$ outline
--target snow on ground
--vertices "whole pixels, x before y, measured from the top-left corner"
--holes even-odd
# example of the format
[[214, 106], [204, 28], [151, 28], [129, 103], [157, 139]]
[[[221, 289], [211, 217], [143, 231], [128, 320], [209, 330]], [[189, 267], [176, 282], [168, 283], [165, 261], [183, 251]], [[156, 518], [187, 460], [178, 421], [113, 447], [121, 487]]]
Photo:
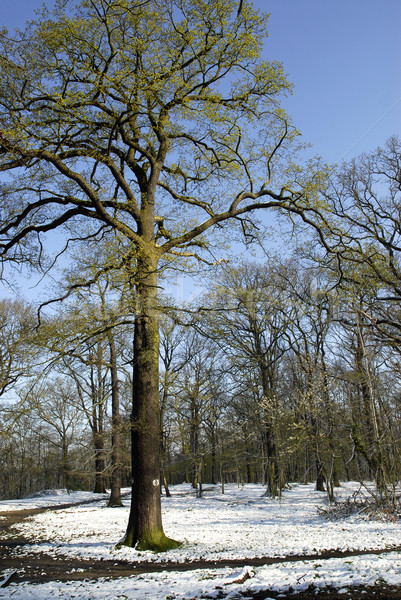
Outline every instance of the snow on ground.
[[[349, 597], [344, 593], [356, 586], [369, 586], [377, 584], [401, 585], [401, 558], [399, 553], [391, 553], [384, 556], [353, 557], [346, 560], [337, 559], [306, 561], [261, 567], [253, 569], [249, 567], [237, 571], [230, 569], [215, 569], [141, 575], [113, 580], [103, 579], [91, 581], [61, 583], [57, 582], [36, 585], [24, 584], [12, 584], [6, 589], [0, 591], [0, 598], [16, 600], [48, 600], [53, 597], [62, 600], [105, 600], [194, 600], [200, 598], [217, 598], [220, 592], [224, 591], [227, 600], [238, 599], [238, 592], [243, 594], [265, 590], [280, 592], [299, 592], [308, 588], [312, 583], [316, 588], [335, 587], [344, 594], [344, 600]], [[252, 576], [241, 584], [235, 582], [247, 572]], [[270, 599], [267, 591], [266, 600]]]
[[[56, 490], [52, 489], [50, 490], [44, 490], [21, 499], [8, 500], [4, 501], [0, 501], [0, 512], [13, 511], [28, 509], [44, 508], [58, 505], [82, 502], [91, 502], [94, 498], [94, 493], [85, 491], [72, 492], [68, 493], [66, 489], [62, 489]], [[108, 494], [98, 496], [100, 498], [108, 498]]]
[[[400, 524], [364, 520], [356, 516], [340, 522], [328, 521], [318, 514], [317, 507], [326, 504], [326, 493], [314, 491], [314, 485], [296, 485], [284, 492], [281, 501], [262, 497], [263, 489], [260, 485], [226, 486], [226, 493], [222, 496], [219, 486], [205, 492], [203, 498], [197, 500], [189, 484], [172, 487], [172, 497], [162, 499], [164, 529], [168, 536], [184, 542], [183, 547], [161, 554], [146, 552], [137, 552], [125, 547], [116, 550], [115, 545], [123, 537], [128, 519], [129, 501], [124, 508], [107, 508], [104, 501], [41, 514], [16, 526], [14, 530], [28, 539], [40, 540], [40, 544], [35, 544], [25, 548], [27, 553], [43, 551], [56, 556], [63, 555], [99, 559], [111, 559], [115, 558], [131, 561], [168, 561], [187, 562], [193, 560], [208, 560], [315, 553], [328, 549], [351, 550], [369, 548], [378, 549], [401, 545]], [[352, 484], [348, 484], [339, 492], [348, 495], [353, 488]]]
[[[348, 550], [383, 549], [401, 545], [400, 523], [370, 521], [357, 516], [334, 522], [325, 520], [317, 511], [318, 506], [326, 505], [326, 494], [314, 491], [313, 485], [296, 485], [285, 491], [280, 501], [262, 497], [263, 490], [260, 485], [227, 486], [223, 496], [218, 486], [206, 490], [204, 498], [196, 499], [189, 485], [172, 486], [172, 498], [162, 498], [164, 528], [167, 535], [184, 542], [182, 547], [164, 554], [141, 552], [126, 548], [116, 549], [115, 544], [123, 537], [128, 517], [128, 508], [107, 508], [104, 501], [41, 514], [16, 526], [13, 531], [28, 538], [43, 541], [23, 548], [25, 554], [43, 551], [56, 556], [69, 556], [98, 559], [117, 559], [129, 561], [165, 561], [190, 562], [194, 560], [244, 559], [260, 556], [282, 556], [294, 554], [313, 554], [330, 549]], [[303, 590], [311, 584], [318, 586], [332, 585], [341, 588], [357, 585], [372, 585], [378, 581], [401, 586], [401, 553], [393, 552], [384, 555], [358, 556], [339, 559], [305, 561], [254, 568], [243, 584], [231, 583], [242, 575], [234, 569], [199, 570], [177, 573], [150, 574], [111, 581], [56, 583], [38, 585], [12, 584], [0, 593], [0, 598], [24, 599], [60, 598], [107, 599], [121, 598], [140, 600], [148, 597], [154, 600], [190, 599], [203, 594], [217, 595], [220, 587], [226, 592], [267, 589], [282, 590]], [[343, 496], [351, 494], [357, 484], [348, 483], [336, 492]], [[0, 504], [0, 511], [16, 509], [8, 502]], [[82, 501], [80, 495], [70, 494], [67, 501]], [[22, 508], [31, 507], [27, 499]], [[32, 499], [32, 508], [38, 499]]]

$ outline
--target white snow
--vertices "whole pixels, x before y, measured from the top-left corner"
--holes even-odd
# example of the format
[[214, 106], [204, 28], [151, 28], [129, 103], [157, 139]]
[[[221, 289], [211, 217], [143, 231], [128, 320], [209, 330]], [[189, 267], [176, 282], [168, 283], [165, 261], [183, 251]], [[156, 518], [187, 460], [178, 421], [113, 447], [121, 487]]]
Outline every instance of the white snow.
[[[154, 600], [189, 600], [203, 594], [215, 596], [222, 590], [228, 596], [235, 591], [270, 589], [276, 591], [301, 590], [312, 584], [317, 587], [334, 586], [344, 590], [356, 585], [372, 585], [379, 580], [394, 585], [401, 585], [401, 553], [395, 551], [390, 553], [282, 563], [264, 567], [248, 567], [245, 562], [249, 558], [315, 554], [328, 549], [348, 550], [385, 549], [401, 545], [400, 522], [371, 521], [357, 515], [338, 521], [327, 521], [317, 512], [317, 507], [326, 504], [326, 494], [314, 491], [313, 485], [295, 485], [285, 491], [281, 501], [262, 497], [263, 491], [260, 485], [226, 486], [224, 496], [218, 486], [207, 488], [203, 498], [198, 500], [188, 484], [171, 487], [172, 497], [162, 499], [164, 529], [167, 535], [184, 542], [181, 548], [162, 554], [140, 552], [124, 547], [116, 550], [115, 544], [123, 537], [128, 517], [129, 500], [124, 508], [107, 508], [105, 500], [38, 515], [15, 526], [12, 532], [40, 542], [23, 548], [22, 553], [26, 555], [42, 551], [60, 558], [64, 556], [138, 562], [168, 561], [187, 562], [198, 560], [242, 559], [245, 569], [212, 569], [140, 575], [122, 579], [32, 585], [11, 583], [9, 587], [0, 591], [0, 598], [27, 599], [59, 598], [102, 599], [127, 599], [142, 600], [148, 597]], [[0, 511], [16, 509], [15, 502], [24, 502], [19, 508], [37, 507], [43, 497], [10, 502], [0, 502]], [[338, 495], [348, 496], [358, 484], [347, 483], [337, 490]], [[82, 492], [68, 495], [67, 502], [82, 501]], [[60, 495], [45, 497], [47, 505], [59, 503]]]
[[[94, 493], [85, 491], [73, 492], [68, 492], [64, 489], [60, 489], [58, 490], [44, 490], [33, 495], [20, 499], [0, 501], [0, 512], [12, 511], [28, 509], [44, 508], [48, 507], [81, 502], [91, 502], [94, 498]], [[108, 498], [108, 494], [99, 495], [99, 498]]]

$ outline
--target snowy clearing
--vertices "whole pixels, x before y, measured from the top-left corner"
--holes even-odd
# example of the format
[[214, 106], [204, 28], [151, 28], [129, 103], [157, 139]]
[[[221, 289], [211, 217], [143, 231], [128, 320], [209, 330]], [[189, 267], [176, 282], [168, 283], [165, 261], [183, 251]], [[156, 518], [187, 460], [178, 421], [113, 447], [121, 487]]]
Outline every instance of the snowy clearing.
[[[263, 497], [263, 489], [260, 485], [227, 486], [224, 496], [218, 486], [208, 488], [203, 498], [197, 500], [189, 485], [172, 486], [172, 498], [162, 498], [164, 527], [167, 535], [184, 542], [182, 547], [164, 554], [141, 552], [126, 548], [116, 549], [115, 545], [123, 536], [130, 508], [106, 508], [104, 498], [95, 503], [40, 514], [13, 527], [8, 533], [39, 542], [22, 548], [27, 560], [30, 553], [44, 552], [60, 558], [64, 556], [134, 562], [189, 562], [197, 560], [243, 559], [280, 556], [315, 554], [325, 550], [344, 550], [386, 549], [401, 545], [400, 522], [369, 521], [357, 515], [340, 521], [328, 521], [319, 514], [317, 508], [326, 504], [326, 494], [314, 491], [314, 485], [293, 485], [279, 501]], [[361, 585], [369, 586], [378, 582], [401, 586], [401, 553], [394, 551], [387, 554], [289, 562], [249, 569], [244, 583], [237, 583], [245, 573], [230, 568], [144, 574], [122, 579], [61, 583], [57, 582], [38, 585], [12, 584], [0, 592], [0, 598], [27, 599], [50, 598], [114, 599], [121, 598], [140, 600], [147, 597], [157, 600], [193, 598], [202, 595], [217, 596], [221, 588], [228, 595], [235, 590], [243, 592], [266, 589], [287, 591], [291, 588], [300, 591], [312, 584], [318, 587], [333, 586], [340, 588]], [[66, 496], [58, 495], [0, 503], [0, 512], [38, 507], [38, 501], [51, 505], [84, 500], [81, 492]], [[349, 496], [358, 484], [347, 483], [337, 490], [337, 496]]]
[[[92, 502], [96, 496], [92, 492], [82, 491], [73, 492], [69, 493], [65, 490], [44, 490], [35, 494], [20, 499], [0, 501], [0, 512], [4, 512], [31, 509], [39, 509], [49, 507], [59, 506], [65, 504], [73, 504], [84, 502]], [[100, 500], [109, 498], [107, 493], [102, 495], [96, 495]]]

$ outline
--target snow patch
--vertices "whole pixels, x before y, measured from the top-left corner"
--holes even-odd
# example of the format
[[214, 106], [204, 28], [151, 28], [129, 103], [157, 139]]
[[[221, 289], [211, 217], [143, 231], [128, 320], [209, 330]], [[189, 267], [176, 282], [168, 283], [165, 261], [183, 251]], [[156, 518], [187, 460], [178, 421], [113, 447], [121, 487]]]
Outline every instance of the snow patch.
[[[121, 599], [130, 600], [187, 600], [203, 595], [213, 598], [223, 591], [225, 597], [234, 600], [235, 594], [271, 590], [275, 592], [300, 591], [312, 585], [318, 588], [333, 586], [345, 593], [351, 587], [360, 585], [371, 586], [376, 584], [401, 585], [401, 554], [397, 552], [341, 558], [306, 560], [306, 556], [333, 549], [344, 550], [384, 549], [401, 545], [400, 523], [369, 521], [355, 516], [329, 523], [317, 510], [327, 502], [324, 493], [315, 492], [313, 484], [291, 486], [279, 500], [263, 497], [263, 488], [258, 485], [226, 485], [224, 496], [219, 486], [209, 486], [202, 499], [197, 499], [190, 485], [171, 486], [172, 498], [162, 498], [163, 520], [166, 534], [185, 543], [181, 548], [162, 554], [140, 552], [124, 547], [116, 549], [116, 543], [123, 537], [128, 518], [128, 504], [121, 508], [107, 508], [103, 496], [97, 502], [40, 514], [15, 526], [13, 532], [32, 540], [33, 544], [17, 551], [27, 555], [43, 551], [61, 559], [66, 556], [93, 559], [124, 560], [130, 562], [153, 562], [240, 559], [246, 565], [247, 558], [269, 557], [305, 554], [305, 560], [241, 569], [214, 569], [146, 574], [117, 580], [103, 580], [33, 585], [12, 583], [4, 590], [0, 589], [0, 598], [43, 600], [52, 597], [67, 600], [78, 598], [85, 600]], [[46, 501], [47, 505], [65, 503], [65, 495], [57, 493], [33, 499], [0, 503], [0, 511], [14, 510], [17, 502], [24, 508], [36, 508], [38, 502]], [[75, 492], [68, 495], [68, 502], [93, 499], [93, 493]], [[358, 484], [346, 483], [338, 491], [338, 495], [344, 498], [352, 494]]]

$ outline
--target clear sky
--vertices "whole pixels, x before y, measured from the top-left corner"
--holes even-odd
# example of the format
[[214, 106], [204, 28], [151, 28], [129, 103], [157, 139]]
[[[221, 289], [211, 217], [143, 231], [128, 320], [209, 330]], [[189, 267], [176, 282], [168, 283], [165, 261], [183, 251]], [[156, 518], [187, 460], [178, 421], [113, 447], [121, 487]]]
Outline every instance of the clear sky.
[[[285, 107], [306, 141], [311, 143], [313, 151], [329, 162], [340, 162], [376, 148], [392, 135], [401, 135], [401, 0], [254, 0], [255, 7], [270, 13], [270, 34], [264, 45], [264, 53], [267, 58], [281, 61], [290, 81], [294, 83], [294, 94], [285, 101]], [[25, 21], [33, 17], [35, 8], [42, 6], [41, 0], [0, 0], [0, 24], [11, 28], [22, 27]]]
[[401, 0], [256, 0], [254, 5], [270, 13], [270, 36], [265, 45], [266, 56], [282, 61], [290, 80], [295, 85], [293, 95], [285, 105], [307, 142], [311, 142], [316, 153], [332, 163], [347, 160], [363, 152], [373, 150], [393, 134], [401, 135]]
[[[254, 6], [270, 13], [270, 34], [264, 49], [266, 57], [282, 61], [290, 81], [295, 84], [293, 96], [286, 101], [285, 106], [306, 141], [311, 142], [315, 152], [330, 162], [337, 162], [374, 149], [394, 134], [401, 135], [401, 0], [254, 0]], [[33, 16], [35, 8], [42, 6], [40, 0], [0, 0], [0, 23], [11, 28], [24, 25], [25, 20]]]

